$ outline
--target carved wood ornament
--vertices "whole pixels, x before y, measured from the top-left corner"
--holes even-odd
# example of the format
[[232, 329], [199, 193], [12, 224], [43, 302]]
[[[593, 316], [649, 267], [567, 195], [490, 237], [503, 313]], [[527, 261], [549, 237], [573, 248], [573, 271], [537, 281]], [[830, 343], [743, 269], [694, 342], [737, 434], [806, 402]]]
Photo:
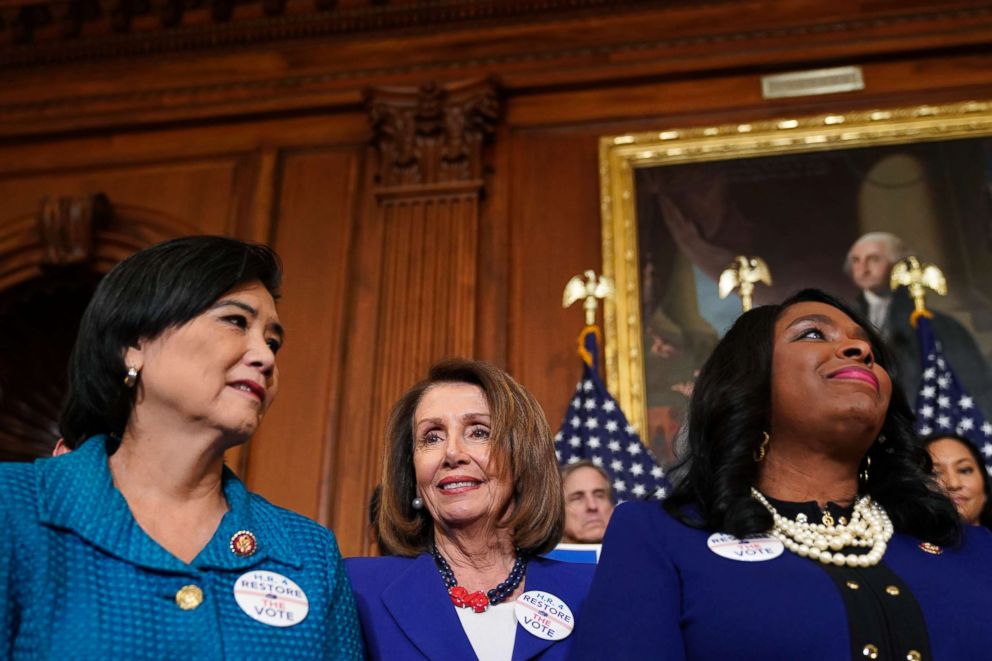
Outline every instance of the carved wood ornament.
[[380, 188], [410, 186], [429, 186], [455, 182], [472, 183], [481, 187], [483, 172], [483, 144], [493, 133], [499, 114], [499, 102], [495, 87], [490, 80], [443, 87], [432, 81], [415, 90], [392, 88], [377, 90], [369, 95], [370, 114], [374, 132], [374, 143], [379, 155], [379, 168], [376, 178]]
[[[616, 0], [371, 0], [341, 3], [336, 0], [13, 0], [0, 3], [0, 63], [8, 65], [29, 65], [49, 62], [210, 48], [321, 36], [350, 35], [394, 30], [425, 31], [467, 23], [496, 24], [530, 18], [539, 19], [564, 13], [608, 12], [617, 4]], [[689, 4], [699, 0], [623, 0], [626, 6]]]
[[110, 216], [110, 206], [106, 197], [102, 194], [77, 197], [66, 196], [47, 198], [42, 202], [42, 207], [37, 219], [37, 231], [44, 248], [43, 264], [50, 266], [64, 266], [84, 263], [90, 260], [93, 250], [96, 225]]

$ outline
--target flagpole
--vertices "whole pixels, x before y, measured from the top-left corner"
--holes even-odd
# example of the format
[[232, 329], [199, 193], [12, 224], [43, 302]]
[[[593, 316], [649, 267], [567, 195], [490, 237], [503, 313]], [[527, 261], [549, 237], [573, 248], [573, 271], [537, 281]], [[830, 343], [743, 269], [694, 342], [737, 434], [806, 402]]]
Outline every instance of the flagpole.
[[664, 499], [669, 487], [663, 468], [657, 462], [604, 384], [598, 373], [598, 357], [601, 335], [595, 317], [599, 300], [614, 294], [613, 281], [590, 270], [570, 279], [563, 294], [563, 309], [582, 300], [586, 324], [580, 334], [578, 352], [582, 360], [582, 374], [555, 438], [556, 455], [561, 466], [587, 460], [608, 474], [617, 502], [629, 499]]

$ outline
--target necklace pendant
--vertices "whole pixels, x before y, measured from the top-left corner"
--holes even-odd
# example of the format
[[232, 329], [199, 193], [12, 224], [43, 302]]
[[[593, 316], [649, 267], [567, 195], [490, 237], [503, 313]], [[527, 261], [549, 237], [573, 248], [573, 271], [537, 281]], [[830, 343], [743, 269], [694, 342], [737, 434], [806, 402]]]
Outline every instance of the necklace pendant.
[[832, 527], [836, 524], [832, 516], [828, 510], [823, 510], [822, 515], [822, 523], [828, 527]]
[[461, 608], [470, 608], [477, 613], [485, 612], [488, 608], [490, 602], [488, 598], [483, 592], [479, 591], [469, 593], [467, 589], [461, 586], [456, 585], [448, 589], [450, 599], [454, 606]]
[[448, 590], [449, 595], [452, 602], [455, 606], [461, 608], [467, 606], [466, 601], [469, 596], [467, 589], [461, 586], [456, 585]]
[[475, 613], [487, 612], [490, 603], [488, 597], [483, 592], [479, 591], [469, 595], [469, 599], [468, 604]]

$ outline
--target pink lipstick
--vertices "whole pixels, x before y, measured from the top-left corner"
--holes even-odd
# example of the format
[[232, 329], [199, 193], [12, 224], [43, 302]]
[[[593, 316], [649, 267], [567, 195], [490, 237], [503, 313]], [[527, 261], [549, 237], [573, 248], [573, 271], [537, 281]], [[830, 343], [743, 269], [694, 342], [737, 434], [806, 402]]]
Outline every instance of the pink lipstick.
[[879, 388], [879, 380], [872, 372], [866, 369], [857, 367], [846, 367], [838, 370], [830, 374], [829, 378], [833, 379], [852, 380], [863, 381], [872, 385], [877, 391]]

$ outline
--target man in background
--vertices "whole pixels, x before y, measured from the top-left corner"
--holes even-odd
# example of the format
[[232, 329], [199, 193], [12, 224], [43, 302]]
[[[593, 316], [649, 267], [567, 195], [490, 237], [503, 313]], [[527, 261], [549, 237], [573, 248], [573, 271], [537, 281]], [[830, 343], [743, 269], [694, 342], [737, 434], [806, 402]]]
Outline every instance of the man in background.
[[889, 315], [894, 293], [890, 287], [890, 273], [893, 265], [909, 256], [910, 252], [905, 243], [898, 237], [888, 232], [871, 232], [860, 237], [850, 248], [845, 264], [845, 270], [853, 282], [861, 291], [857, 298], [857, 305], [860, 311], [868, 317], [869, 321], [887, 337], [892, 326]]
[[565, 530], [562, 542], [569, 544], [597, 544], [601, 543], [614, 508], [612, 489], [609, 479], [604, 470], [586, 459], [566, 466], [561, 469], [566, 510]]
[[[897, 371], [893, 378], [903, 389], [911, 405], [915, 405], [922, 374], [922, 361], [917, 334], [909, 319], [915, 307], [906, 287], [890, 289], [890, 273], [893, 265], [912, 254], [912, 250], [899, 236], [886, 232], [870, 232], [860, 237], [849, 249], [844, 270], [861, 291], [854, 305], [882, 334], [895, 359]], [[944, 355], [967, 393], [973, 397], [987, 420], [992, 412], [992, 380], [986, 360], [974, 339], [967, 329], [950, 316], [931, 310], [933, 314], [932, 325], [936, 336], [942, 344]]]

